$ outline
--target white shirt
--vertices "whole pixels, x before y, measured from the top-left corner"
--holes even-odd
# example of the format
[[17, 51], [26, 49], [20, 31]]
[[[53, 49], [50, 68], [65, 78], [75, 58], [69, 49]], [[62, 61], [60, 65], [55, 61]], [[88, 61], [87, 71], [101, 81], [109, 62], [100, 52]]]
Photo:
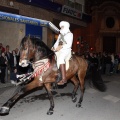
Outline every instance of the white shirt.
[[[64, 36], [64, 40], [65, 40], [67, 44], [64, 44], [62, 49], [60, 51], [68, 49], [71, 49], [73, 41], [73, 33], [69, 32]], [[60, 35], [59, 35], [57, 40], [53, 47], [56, 49], [58, 47], [59, 43], [60, 39], [59, 41], [60, 37]]]

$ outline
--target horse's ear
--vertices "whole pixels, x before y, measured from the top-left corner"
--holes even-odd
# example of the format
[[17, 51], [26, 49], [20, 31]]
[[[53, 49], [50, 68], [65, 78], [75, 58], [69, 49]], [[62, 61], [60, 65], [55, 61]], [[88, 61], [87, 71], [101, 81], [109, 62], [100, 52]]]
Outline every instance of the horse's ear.
[[29, 33], [27, 40], [28, 40], [28, 44], [31, 39], [31, 37]]
[[28, 36], [28, 39], [30, 39], [30, 33]]

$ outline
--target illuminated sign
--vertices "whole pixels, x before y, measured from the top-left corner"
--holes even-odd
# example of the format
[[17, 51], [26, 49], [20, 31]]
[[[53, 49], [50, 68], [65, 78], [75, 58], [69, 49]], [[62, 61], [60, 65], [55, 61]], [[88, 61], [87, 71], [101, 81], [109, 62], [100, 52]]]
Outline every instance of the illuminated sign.
[[0, 20], [3, 21], [13, 22], [27, 24], [41, 26], [48, 27], [54, 31], [54, 32], [58, 33], [59, 31], [59, 29], [53, 24], [49, 21], [39, 19], [35, 18], [28, 17], [19, 15], [12, 14], [4, 12], [0, 12]]
[[3, 12], [0, 12], [0, 20], [4, 21], [13, 22], [21, 23], [34, 25], [41, 26], [47, 26], [49, 22], [49, 21], [37, 19], [36, 18], [32, 18], [24, 16], [17, 15]]
[[62, 8], [62, 12], [61, 10], [62, 13], [70, 16], [75, 17], [79, 19], [83, 18], [82, 17], [82, 13], [79, 11], [72, 8], [68, 6], [64, 5]]

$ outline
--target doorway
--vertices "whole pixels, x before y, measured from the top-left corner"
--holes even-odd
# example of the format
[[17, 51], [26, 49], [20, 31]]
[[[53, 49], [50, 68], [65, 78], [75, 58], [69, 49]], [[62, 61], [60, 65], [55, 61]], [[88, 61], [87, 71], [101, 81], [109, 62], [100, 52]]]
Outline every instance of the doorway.
[[114, 36], [103, 36], [103, 52], [111, 53], [115, 53], [116, 51], [116, 37]]

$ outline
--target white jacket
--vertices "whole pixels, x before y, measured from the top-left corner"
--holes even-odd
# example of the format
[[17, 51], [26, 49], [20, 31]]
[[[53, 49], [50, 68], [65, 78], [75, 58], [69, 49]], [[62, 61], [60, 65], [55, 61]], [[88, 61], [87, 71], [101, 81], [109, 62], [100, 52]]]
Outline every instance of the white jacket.
[[[59, 51], [66, 51], [67, 49], [71, 49], [73, 41], [73, 33], [69, 32], [64, 36], [64, 40], [66, 41], [66, 44], [64, 44], [62, 49]], [[60, 39], [60, 35], [59, 35], [57, 40], [53, 47], [54, 47], [55, 50], [57, 47], [58, 47]]]

